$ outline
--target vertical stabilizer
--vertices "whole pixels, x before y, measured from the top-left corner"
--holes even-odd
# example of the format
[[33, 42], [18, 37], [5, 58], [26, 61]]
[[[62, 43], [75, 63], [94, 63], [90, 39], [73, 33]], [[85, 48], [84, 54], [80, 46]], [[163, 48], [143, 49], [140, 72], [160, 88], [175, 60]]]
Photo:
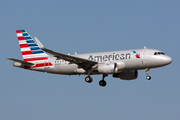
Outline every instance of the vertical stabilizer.
[[26, 30], [16, 30], [17, 35], [21, 51], [23, 58], [23, 60], [27, 62], [40, 63], [45, 63], [43, 62], [47, 63], [48, 61], [48, 55], [42, 50], [40, 48], [33, 39], [27, 32]]

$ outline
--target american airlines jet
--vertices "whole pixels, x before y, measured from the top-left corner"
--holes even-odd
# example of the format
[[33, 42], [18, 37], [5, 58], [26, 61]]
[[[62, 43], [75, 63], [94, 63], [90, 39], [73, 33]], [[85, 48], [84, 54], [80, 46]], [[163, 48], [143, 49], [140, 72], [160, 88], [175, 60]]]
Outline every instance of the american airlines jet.
[[[69, 55], [53, 51], [44, 47], [39, 40], [35, 36], [35, 40], [28, 34], [26, 30], [16, 30], [17, 35], [23, 59], [24, 60], [20, 60], [12, 58], [6, 58], [10, 60], [15, 61], [14, 66], [17, 67], [37, 71], [48, 73], [68, 75], [87, 75], [84, 80], [88, 83], [91, 83], [93, 80], [91, 75], [95, 75], [102, 74], [102, 79], [99, 83], [100, 86], [106, 86], [106, 81], [103, 79], [110, 74], [115, 78], [119, 78], [123, 80], [135, 80], [138, 76], [138, 70], [145, 69], [147, 75], [145, 79], [150, 80], [152, 76], [149, 76], [149, 69], [154, 68], [161, 67], [169, 64], [172, 62], [172, 58], [166, 55], [161, 51], [154, 49], [138, 49], [126, 50], [106, 52], [91, 53], [85, 54], [81, 54]], [[47, 53], [54, 55], [52, 56], [48, 55]]]

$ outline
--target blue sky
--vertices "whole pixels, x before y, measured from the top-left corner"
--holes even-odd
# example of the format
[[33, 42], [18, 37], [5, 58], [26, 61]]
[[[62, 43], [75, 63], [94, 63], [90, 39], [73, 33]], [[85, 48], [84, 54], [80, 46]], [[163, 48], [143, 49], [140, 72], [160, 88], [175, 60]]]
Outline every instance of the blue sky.
[[[62, 119], [67, 120], [77, 119], [82, 120], [102, 119], [107, 120], [111, 119], [118, 120], [161, 120], [159, 119], [167, 120], [171, 119], [176, 120], [180, 120], [180, 103], [179, 86], [180, 82], [179, 77], [179, 61], [180, 57], [178, 53], [179, 47], [180, 15], [180, 1], [176, 0], [161, 0], [145, 1], [141, 0], [137, 1], [131, 0], [93, 0], [89, 1], [85, 0], [68, 0], [64, 1], [60, 0], [43, 1], [37, 0], [26, 1], [22, 0], [7, 0], [1, 2], [0, 6], [1, 24], [0, 30], [1, 34], [1, 44], [0, 51], [1, 55], [0, 86], [0, 120], [32, 120], [32, 119], [47, 120], [51, 119], [56, 120]], [[48, 74], [20, 69], [12, 66], [13, 62], [4, 58], [10, 57], [22, 59], [15, 31], [18, 29], [26, 29], [32, 37], [37, 37], [46, 47], [62, 53], [85, 53], [143, 48], [144, 46], [161, 50], [173, 58], [173, 62], [167, 66], [150, 70], [150, 74], [153, 80], [146, 81], [146, 74], [144, 70], [139, 71], [139, 75], [137, 79], [133, 81], [125, 81], [114, 78], [110, 75], [106, 78], [107, 86], [103, 88], [98, 84], [102, 77], [101, 75], [92, 76], [94, 80], [90, 85], [84, 81], [85, 76], [69, 76]]]

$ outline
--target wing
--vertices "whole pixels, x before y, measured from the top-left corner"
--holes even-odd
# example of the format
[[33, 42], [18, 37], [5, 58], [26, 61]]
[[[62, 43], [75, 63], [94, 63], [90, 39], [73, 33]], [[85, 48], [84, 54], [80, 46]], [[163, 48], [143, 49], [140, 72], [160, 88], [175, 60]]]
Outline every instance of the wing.
[[27, 65], [35, 65], [32, 63], [28, 62], [16, 59], [12, 58], [8, 58], [6, 59], [12, 60], [12, 61], [21, 63]]
[[90, 60], [82, 58], [69, 55], [64, 54], [62, 53], [56, 52], [52, 50], [45, 48], [41, 43], [36, 37], [34, 37], [36, 41], [36, 42], [41, 49], [46, 52], [52, 54], [56, 57], [62, 59], [63, 59], [70, 62], [71, 63], [77, 64], [78, 65], [82, 64], [86, 66], [87, 67], [91, 67], [96, 64], [99, 63], [91, 60]]

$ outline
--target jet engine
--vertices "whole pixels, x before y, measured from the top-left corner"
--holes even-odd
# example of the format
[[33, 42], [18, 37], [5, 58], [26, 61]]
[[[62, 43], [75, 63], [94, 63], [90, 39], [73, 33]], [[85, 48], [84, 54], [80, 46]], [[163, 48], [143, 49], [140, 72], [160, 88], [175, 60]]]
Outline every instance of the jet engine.
[[115, 78], [119, 78], [123, 80], [133, 80], [137, 78], [138, 76], [138, 71], [136, 70], [132, 70], [130, 71], [126, 71], [119, 73], [113, 74], [114, 79]]
[[112, 74], [117, 73], [118, 69], [118, 67], [116, 63], [104, 63], [102, 64], [98, 64], [98, 68], [97, 69], [99, 73], [104, 74]]

